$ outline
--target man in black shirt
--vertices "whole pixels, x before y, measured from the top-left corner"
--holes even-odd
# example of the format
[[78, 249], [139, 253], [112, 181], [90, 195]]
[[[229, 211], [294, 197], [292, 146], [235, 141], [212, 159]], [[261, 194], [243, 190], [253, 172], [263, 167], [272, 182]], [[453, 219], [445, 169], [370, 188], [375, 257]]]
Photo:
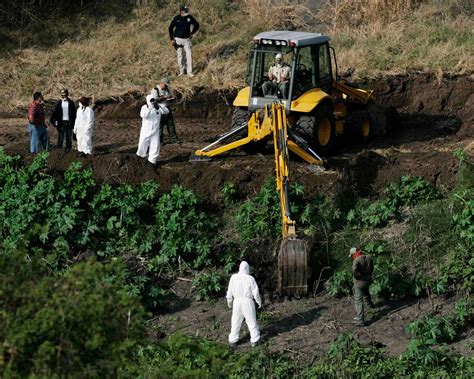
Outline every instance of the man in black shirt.
[[[171, 44], [176, 48], [179, 68], [179, 76], [184, 75], [185, 69], [188, 76], [193, 78], [192, 67], [192, 49], [191, 38], [199, 30], [199, 24], [193, 16], [188, 13], [189, 9], [186, 5], [181, 6], [179, 15], [175, 16], [169, 26], [169, 35], [171, 40]], [[186, 54], [186, 68], [184, 63], [183, 48]]]
[[76, 117], [76, 110], [74, 102], [68, 97], [68, 90], [64, 88], [61, 92], [61, 99], [57, 101], [55, 105], [54, 110], [51, 116], [50, 121], [57, 129], [58, 133], [58, 138], [57, 147], [62, 149], [64, 138], [66, 135], [66, 151], [70, 151], [72, 147], [72, 135]]

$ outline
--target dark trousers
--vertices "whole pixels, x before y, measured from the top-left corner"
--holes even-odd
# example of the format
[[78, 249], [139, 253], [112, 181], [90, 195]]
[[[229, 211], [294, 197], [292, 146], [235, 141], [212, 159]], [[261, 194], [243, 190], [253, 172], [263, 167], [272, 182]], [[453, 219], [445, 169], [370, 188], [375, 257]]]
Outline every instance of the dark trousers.
[[166, 126], [168, 134], [168, 139], [169, 143], [174, 143], [178, 141], [178, 138], [176, 133], [173, 115], [171, 110], [169, 110], [169, 113], [161, 116], [160, 129], [160, 140], [163, 141], [163, 131], [165, 126]]
[[66, 139], [66, 149], [69, 150], [72, 148], [72, 144], [73, 124], [68, 121], [60, 121], [57, 126], [58, 136], [57, 146], [58, 148], [62, 148], [64, 137], [65, 135]]
[[374, 307], [370, 294], [369, 290], [370, 286], [370, 283], [366, 283], [358, 286], [354, 285], [354, 298], [355, 302], [356, 314], [357, 321], [364, 322], [365, 317], [364, 306], [365, 301], [370, 309]]

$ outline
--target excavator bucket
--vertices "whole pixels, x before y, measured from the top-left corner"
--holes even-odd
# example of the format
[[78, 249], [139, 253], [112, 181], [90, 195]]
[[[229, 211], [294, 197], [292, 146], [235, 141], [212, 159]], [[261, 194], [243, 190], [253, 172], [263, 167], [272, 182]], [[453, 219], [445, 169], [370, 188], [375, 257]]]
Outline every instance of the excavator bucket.
[[278, 269], [279, 273], [278, 282], [278, 289], [281, 294], [297, 297], [307, 294], [308, 288], [308, 256], [305, 242], [300, 239], [286, 238], [282, 240], [278, 257]]

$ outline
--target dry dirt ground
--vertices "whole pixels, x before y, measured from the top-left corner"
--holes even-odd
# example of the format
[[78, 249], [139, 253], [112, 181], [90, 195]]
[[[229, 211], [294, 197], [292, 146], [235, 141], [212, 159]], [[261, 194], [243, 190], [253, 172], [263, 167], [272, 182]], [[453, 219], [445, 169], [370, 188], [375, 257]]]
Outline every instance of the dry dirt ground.
[[[413, 299], [394, 301], [375, 300], [376, 309], [368, 313], [367, 326], [360, 328], [352, 324], [355, 313], [352, 298], [335, 299], [323, 291], [318, 295], [296, 300], [281, 300], [271, 299], [264, 293], [264, 307], [256, 312], [262, 335], [262, 346], [270, 351], [287, 352], [304, 361], [310, 360], [316, 355], [322, 354], [330, 343], [342, 333], [349, 332], [360, 342], [383, 348], [389, 354], [395, 356], [400, 354], [405, 350], [409, 337], [405, 331], [406, 326], [413, 320], [433, 312], [439, 315], [450, 313], [453, 309], [457, 298]], [[214, 302], [195, 302], [191, 283], [181, 278], [171, 287], [176, 296], [174, 301], [167, 305], [168, 311], [151, 319], [150, 323], [156, 325], [158, 337], [177, 331], [192, 335], [197, 335], [226, 343], [230, 331], [231, 311], [227, 306], [225, 299]], [[449, 348], [465, 355], [471, 355], [472, 351], [466, 344], [474, 339], [474, 332], [471, 328], [458, 342], [450, 344]], [[237, 351], [249, 350], [249, 333], [244, 321], [241, 333], [241, 338], [237, 347]]]
[[[408, 74], [403, 76], [388, 78], [367, 84], [375, 88], [381, 103], [396, 106], [400, 114], [392, 134], [377, 137], [367, 145], [355, 144], [342, 140], [333, 156], [329, 157], [326, 171], [312, 171], [305, 163], [293, 160], [291, 164], [291, 179], [305, 185], [306, 192], [310, 195], [338, 190], [342, 186], [349, 186], [361, 195], [372, 196], [381, 192], [386, 184], [406, 174], [421, 176], [435, 185], [447, 189], [453, 188], [458, 164], [452, 153], [456, 149], [462, 149], [474, 155], [474, 89], [472, 76], [438, 79], [428, 74]], [[173, 184], [181, 184], [196, 191], [206, 202], [219, 206], [222, 200], [219, 189], [227, 180], [235, 183], [243, 196], [252, 196], [274, 170], [273, 155], [270, 149], [266, 152], [252, 155], [237, 152], [209, 162], [189, 162], [188, 158], [193, 151], [206, 145], [216, 136], [229, 129], [231, 108], [230, 101], [233, 94], [210, 94], [198, 93], [194, 99], [177, 105], [174, 110], [179, 138], [183, 143], [179, 145], [163, 144], [158, 168], [153, 167], [135, 154], [140, 129], [139, 108], [144, 102], [140, 95], [133, 94], [100, 102], [97, 107], [94, 140], [95, 151], [92, 157], [82, 158], [74, 151], [67, 153], [59, 149], [52, 149], [48, 163], [51, 174], [60, 176], [74, 160], [81, 160], [84, 166], [92, 168], [96, 179], [100, 182], [135, 184], [147, 180], [156, 180], [163, 191], [169, 190]], [[455, 299], [409, 300], [402, 302], [380, 302], [378, 313], [371, 315], [369, 327], [358, 329], [352, 326], [353, 306], [350, 299], [333, 300], [323, 293], [317, 296], [294, 301], [274, 302], [268, 299], [265, 309], [259, 314], [264, 341], [270, 350], [287, 351], [302, 359], [322, 350], [342, 331], [352, 331], [361, 341], [383, 345], [390, 354], [402, 353], [408, 339], [403, 329], [412, 320], [435, 308], [441, 312], [451, 309]], [[189, 282], [179, 280], [171, 287], [177, 296], [165, 312], [156, 316], [150, 324], [158, 324], [161, 331], [181, 330], [185, 333], [203, 335], [225, 342], [230, 322], [230, 312], [223, 301], [215, 303], [201, 303], [193, 301], [194, 296]], [[0, 143], [9, 153], [21, 155], [25, 162], [30, 161], [25, 118], [13, 117], [0, 118]], [[472, 335], [453, 345], [456, 350], [469, 354], [466, 342]], [[55, 129], [50, 127], [52, 143], [57, 139]], [[237, 349], [248, 349], [248, 344], [242, 344]]]

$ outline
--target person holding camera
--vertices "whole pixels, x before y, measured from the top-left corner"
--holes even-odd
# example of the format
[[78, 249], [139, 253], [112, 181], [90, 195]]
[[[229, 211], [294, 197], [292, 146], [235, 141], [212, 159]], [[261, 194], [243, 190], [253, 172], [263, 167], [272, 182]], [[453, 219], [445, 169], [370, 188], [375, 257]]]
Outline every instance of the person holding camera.
[[169, 113], [168, 107], [160, 105], [152, 95], [147, 95], [146, 100], [146, 104], [142, 106], [140, 113], [142, 120], [142, 125], [139, 138], [138, 149], [136, 154], [141, 157], [146, 158], [148, 153], [148, 160], [151, 164], [155, 165], [160, 153], [160, 126], [161, 116]]
[[[179, 71], [179, 76], [183, 76], [186, 68], [187, 77], [193, 77], [192, 60], [192, 47], [191, 40], [193, 36], [199, 29], [199, 24], [195, 18], [187, 12], [189, 12], [188, 6], [184, 5], [180, 7], [179, 14], [174, 17], [169, 26], [169, 35], [172, 46], [174, 46], [177, 52]], [[185, 68], [183, 50], [185, 51], [186, 57], [186, 66]]]
[[174, 102], [176, 99], [172, 90], [170, 87], [170, 82], [168, 78], [162, 78], [159, 83], [151, 92], [151, 94], [159, 104], [164, 106], [168, 108], [169, 112], [168, 114], [162, 115], [160, 126], [160, 140], [164, 143], [163, 136], [163, 132], [165, 125], [168, 132], [168, 143], [173, 144], [179, 144], [181, 143], [178, 138], [176, 133], [174, 120], [172, 111], [169, 105]]

